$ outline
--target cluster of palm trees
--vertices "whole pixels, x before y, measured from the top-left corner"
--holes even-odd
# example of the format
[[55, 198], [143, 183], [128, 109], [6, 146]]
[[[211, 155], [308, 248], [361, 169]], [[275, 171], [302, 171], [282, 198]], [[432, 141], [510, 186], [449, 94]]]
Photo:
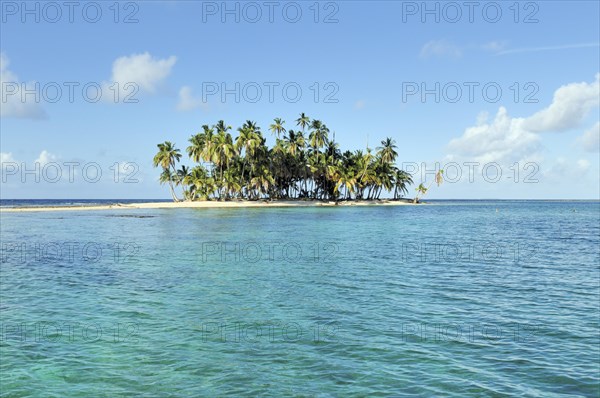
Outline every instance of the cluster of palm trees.
[[324, 200], [357, 199], [379, 199], [383, 191], [393, 192], [393, 199], [399, 199], [408, 192], [408, 186], [413, 183], [411, 175], [395, 167], [394, 163], [398, 155], [395, 141], [390, 138], [383, 140], [374, 154], [371, 149], [341, 152], [334, 138], [330, 139], [328, 127], [319, 120], [312, 120], [303, 113], [296, 121], [297, 130], [286, 130], [283, 119], [275, 118], [269, 129], [276, 138], [275, 147], [269, 148], [259, 126], [250, 120], [238, 129], [238, 136], [234, 138], [230, 133], [231, 127], [221, 120], [213, 126], [203, 125], [201, 131], [190, 138], [186, 152], [196, 165], [190, 169], [186, 166], [176, 167], [182, 155], [172, 142], [167, 141], [158, 145], [158, 151], [153, 160], [154, 166], [163, 168], [159, 182], [168, 184], [174, 201], [180, 201], [175, 192], [175, 187], [180, 186], [183, 192], [183, 200], [206, 200], [213, 199], [226, 200], [235, 198], [252, 200], [265, 199], [297, 199], [301, 198]]

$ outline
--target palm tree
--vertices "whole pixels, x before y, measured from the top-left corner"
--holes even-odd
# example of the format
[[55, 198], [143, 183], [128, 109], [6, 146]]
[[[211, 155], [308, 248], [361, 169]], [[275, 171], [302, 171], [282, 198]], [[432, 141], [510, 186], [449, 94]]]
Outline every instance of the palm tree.
[[223, 186], [223, 182], [224, 170], [229, 169], [229, 164], [232, 159], [236, 154], [235, 145], [234, 147], [232, 136], [226, 131], [232, 127], [228, 127], [227, 129], [222, 129], [221, 126], [217, 126], [216, 128], [218, 132], [215, 138], [215, 153], [214, 158], [216, 163], [220, 170], [218, 182]]
[[[181, 154], [179, 149], [175, 148], [174, 144], [166, 140], [165, 142], [157, 145], [159, 152], [154, 156], [153, 163], [154, 167], [160, 166], [163, 170], [163, 174], [161, 174], [161, 183], [168, 182], [174, 202], [178, 202], [179, 200], [175, 194], [173, 185], [174, 179], [174, 174], [176, 174], [176, 163], [181, 159]], [[164, 178], [168, 177], [168, 179]]]
[[398, 199], [404, 195], [408, 193], [407, 185], [411, 185], [413, 183], [412, 176], [404, 170], [396, 169], [394, 171], [394, 199]]
[[258, 171], [254, 177], [252, 178], [251, 183], [254, 188], [258, 198], [260, 194], [265, 195], [267, 194], [274, 183], [273, 177], [267, 167], [263, 166]]
[[178, 201], [173, 190], [172, 185], [174, 178], [172, 172], [168, 169], [163, 169], [159, 177], [159, 181], [161, 185], [167, 183], [171, 186], [171, 192], [173, 200], [176, 202]]
[[419, 195], [425, 195], [428, 189], [422, 184], [424, 183], [420, 183], [418, 187], [415, 189], [417, 193], [413, 201], [413, 203], [418, 203], [419, 201]]
[[301, 186], [303, 185], [304, 194], [307, 194], [307, 181], [308, 173], [307, 162], [306, 149], [307, 141], [305, 137], [303, 132], [296, 132], [294, 136], [294, 140], [297, 154], [295, 156], [298, 170], [301, 175]]
[[380, 195], [383, 190], [389, 191], [394, 187], [393, 180], [393, 170], [390, 163], [384, 163], [376, 166], [377, 182], [376, 190], [375, 199], [379, 199]]
[[313, 131], [311, 132], [309, 137], [311, 146], [315, 149], [319, 149], [323, 147], [327, 144], [328, 140], [328, 136], [329, 130], [320, 120], [313, 120], [311, 124], [311, 128]]
[[187, 182], [190, 186], [190, 196], [192, 200], [196, 199], [199, 195], [203, 200], [206, 200], [214, 193], [215, 189], [214, 181], [208, 174], [207, 170], [203, 166], [199, 165], [194, 167], [191, 171], [189, 177], [189, 181]]
[[187, 148], [187, 152], [189, 157], [195, 162], [200, 162], [203, 158], [204, 151], [207, 144], [206, 141], [206, 135], [203, 133], [199, 133], [194, 135], [188, 140], [190, 144]]
[[203, 150], [202, 158], [204, 161], [214, 163], [215, 145], [215, 140], [214, 129], [206, 125], [202, 125], [205, 143], [204, 152]]
[[304, 137], [299, 133], [294, 132], [294, 130], [289, 130], [287, 139], [285, 140], [287, 143], [286, 147], [290, 155], [295, 156], [300, 150], [300, 149], [304, 147]]
[[226, 125], [224, 121], [223, 120], [219, 120], [215, 126], [214, 125], [214, 129], [218, 132], [217, 133], [225, 132], [224, 133], [231, 129], [231, 126]]
[[213, 141], [213, 129], [207, 125], [203, 125], [203, 132], [196, 134], [189, 138], [190, 145], [186, 149], [188, 155], [193, 161], [197, 162], [206, 161], [210, 161], [212, 157]]
[[238, 178], [235, 174], [234, 170], [229, 169], [225, 172], [224, 179], [224, 186], [226, 193], [227, 198], [231, 198], [241, 191], [241, 185]]
[[420, 199], [418, 194], [421, 194], [421, 198], [427, 193], [429, 189], [433, 184], [435, 182], [439, 187], [443, 182], [443, 170], [439, 170], [436, 174], [434, 179], [429, 185], [426, 189], [422, 182], [416, 189], [418, 195], [414, 198], [413, 203], [418, 203]]
[[224, 152], [230, 150], [226, 147], [230, 140], [232, 142], [231, 136], [227, 131], [231, 130], [231, 126], [225, 125], [225, 122], [220, 119], [214, 127], [216, 131], [213, 141], [214, 142], [215, 158], [220, 166], [225, 160]]
[[367, 148], [364, 154], [360, 150], [356, 151], [355, 156], [357, 160], [357, 164], [359, 172], [357, 176], [358, 186], [358, 198], [363, 199], [363, 194], [365, 189], [369, 188], [375, 179], [373, 164], [373, 156], [371, 153], [371, 149]]
[[311, 147], [315, 150], [319, 149], [325, 145], [326, 138], [322, 123], [320, 120], [313, 120], [310, 127], [311, 127], [312, 131], [309, 136], [310, 142]]
[[270, 125], [269, 129], [272, 133], [276, 135], [276, 138], [279, 138], [281, 133], [284, 132], [285, 134], [286, 130], [282, 125], [286, 122], [279, 118], [274, 118], [274, 123]]
[[377, 148], [378, 152], [377, 156], [378, 155], [383, 163], [393, 163], [395, 160], [398, 154], [396, 151], [397, 146], [396, 145], [396, 141], [389, 137], [381, 141], [382, 146]]
[[306, 127], [310, 124], [310, 118], [303, 113], [301, 113], [299, 118], [297, 120], [296, 119], [297, 125], [301, 127], [303, 132], [304, 132]]
[[235, 149], [241, 157], [243, 153], [242, 162], [242, 167], [240, 176], [240, 186], [244, 186], [246, 166], [248, 163], [248, 159], [253, 156], [253, 155], [258, 143], [255, 124], [248, 120], [243, 126], [238, 129], [239, 135], [235, 142]]
[[340, 187], [344, 187], [346, 192], [345, 199], [349, 199], [354, 192], [356, 187], [357, 181], [356, 177], [353, 170], [340, 171], [335, 188], [337, 192]]
[[190, 171], [188, 167], [183, 164], [180, 169], [176, 171], [175, 180], [175, 186], [182, 185], [183, 196], [184, 200], [190, 200], [190, 192], [186, 188], [187, 185], [189, 185], [190, 175]]

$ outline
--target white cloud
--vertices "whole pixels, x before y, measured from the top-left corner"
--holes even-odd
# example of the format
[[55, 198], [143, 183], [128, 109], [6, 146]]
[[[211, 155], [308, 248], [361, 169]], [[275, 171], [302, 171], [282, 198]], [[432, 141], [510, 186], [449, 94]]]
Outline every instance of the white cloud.
[[580, 83], [572, 83], [561, 87], [555, 92], [552, 104], [546, 108], [526, 119], [524, 127], [530, 131], [536, 132], [559, 131], [565, 131], [577, 127], [590, 110], [598, 106], [600, 98], [600, 83], [599, 85], [600, 74], [598, 74], [595, 81], [591, 83], [582, 82]]
[[506, 50], [498, 52], [496, 55], [504, 55], [518, 53], [526, 53], [546, 51], [566, 50], [571, 49], [586, 48], [590, 48], [599, 47], [600, 43], [576, 43], [574, 44], [561, 45], [553, 46], [545, 46], [526, 48], [519, 48]]
[[[562, 131], [579, 124], [597, 102], [598, 90], [598, 76], [594, 83], [576, 83], [563, 86], [556, 90], [552, 104], [529, 117], [512, 117], [504, 107], [500, 107], [492, 121], [485, 113], [479, 115], [475, 125], [467, 128], [461, 136], [453, 139], [447, 144], [448, 154], [445, 159], [456, 162], [473, 161], [483, 163], [498, 162], [504, 170], [512, 170], [513, 165], [518, 162], [523, 173], [523, 166], [529, 162], [537, 164], [540, 171], [540, 180], [547, 187], [555, 187], [567, 180], [571, 181], [585, 181], [581, 178], [587, 175], [593, 181], [597, 178], [589, 160], [583, 159], [574, 160], [561, 157], [545, 160], [542, 156], [542, 133], [550, 131]], [[588, 150], [598, 151], [600, 123], [596, 123], [591, 129], [578, 138], [577, 142]]]
[[57, 157], [46, 150], [43, 150], [40, 154], [38, 158], [33, 162], [35, 163], [39, 163], [41, 167], [42, 166], [55, 161], [57, 160]]
[[507, 45], [507, 41], [491, 41], [481, 46], [483, 50], [494, 52], [494, 53], [502, 51]]
[[500, 107], [494, 119], [490, 122], [485, 114], [479, 115], [476, 125], [466, 129], [462, 136], [451, 140], [448, 145], [448, 149], [455, 155], [465, 156], [482, 163], [493, 162], [509, 162], [521, 160], [531, 155], [539, 146], [539, 137], [523, 128], [524, 118], [512, 118], [504, 107]]
[[23, 84], [29, 89], [34, 87], [35, 82], [24, 83], [19, 81], [17, 75], [8, 69], [10, 62], [8, 58], [4, 53], [0, 53], [0, 94], [1, 100], [0, 113], [0, 117], [5, 118], [9, 117], [27, 119], [43, 119], [47, 117], [46, 113], [38, 102], [36, 102], [33, 95], [22, 96], [21, 88]]
[[585, 175], [590, 169], [591, 163], [585, 159], [580, 159], [575, 162], [564, 157], [559, 157], [552, 162], [548, 162], [548, 166], [542, 170], [542, 178], [545, 183], [564, 183], [565, 180], [574, 181], [580, 181], [583, 175]]
[[179, 91], [179, 100], [177, 106], [177, 110], [182, 111], [190, 111], [199, 108], [207, 108], [207, 104], [203, 102], [200, 98], [195, 98], [192, 93], [192, 89], [188, 86], [183, 86]]
[[590, 168], [590, 162], [586, 159], [580, 159], [577, 161], [577, 165], [581, 171], [585, 172], [586, 171]]
[[426, 43], [422, 48], [420, 52], [420, 57], [424, 58], [428, 58], [433, 56], [442, 57], [458, 58], [462, 55], [462, 51], [459, 47], [452, 43], [446, 40], [433, 40]]
[[4, 177], [5, 179], [4, 173], [8, 173], [13, 174], [18, 167], [17, 162], [14, 158], [11, 152], [0, 152], [0, 170], [3, 175], [3, 182], [5, 182]]
[[584, 132], [584, 134], [577, 139], [577, 141], [585, 151], [590, 152], [600, 152], [600, 122], [598, 122], [588, 130]]
[[16, 162], [11, 152], [0, 152], [0, 163], [3, 163]]
[[356, 110], [360, 110], [364, 108], [366, 104], [364, 100], [358, 100], [354, 105], [354, 109]]
[[147, 52], [141, 54], [134, 54], [117, 58], [113, 63], [111, 81], [110, 83], [106, 83], [105, 86], [109, 86], [115, 82], [119, 84], [119, 88], [124, 96], [132, 93], [132, 89], [126, 90], [124, 86], [128, 83], [135, 83], [141, 92], [155, 93], [169, 74], [177, 59], [174, 55], [165, 59], [154, 58]]

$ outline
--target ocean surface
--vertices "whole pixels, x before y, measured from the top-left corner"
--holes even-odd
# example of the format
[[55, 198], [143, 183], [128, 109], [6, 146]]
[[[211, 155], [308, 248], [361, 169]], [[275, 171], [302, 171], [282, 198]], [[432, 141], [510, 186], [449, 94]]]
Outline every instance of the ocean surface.
[[1, 214], [0, 323], [0, 396], [5, 397], [314, 397], [599, 397], [600, 389], [600, 203], [592, 201], [446, 201], [427, 206], [216, 209], [172, 209], [23, 213]]
[[166, 199], [24, 199], [0, 199], [0, 208], [36, 207], [53, 207], [76, 206], [88, 206], [121, 204], [142, 203], [151, 203], [172, 202], [172, 200]]

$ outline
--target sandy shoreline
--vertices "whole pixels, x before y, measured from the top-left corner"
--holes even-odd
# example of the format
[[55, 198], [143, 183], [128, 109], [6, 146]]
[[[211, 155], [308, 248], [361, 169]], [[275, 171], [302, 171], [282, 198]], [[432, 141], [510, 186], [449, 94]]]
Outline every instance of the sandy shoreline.
[[413, 205], [413, 203], [407, 200], [393, 201], [389, 200], [369, 201], [365, 200], [357, 201], [343, 201], [337, 203], [333, 201], [326, 202], [320, 201], [244, 201], [240, 200], [238, 201], [208, 201], [186, 202], [157, 202], [126, 204], [79, 206], [54, 206], [30, 207], [0, 208], [0, 212], [37, 212], [60, 211], [79, 211], [102, 210], [121, 210], [144, 209], [166, 209], [189, 208], [247, 208], [258, 207], [262, 208], [275, 207], [317, 207], [324, 206], [328, 207], [339, 206], [386, 206]]

